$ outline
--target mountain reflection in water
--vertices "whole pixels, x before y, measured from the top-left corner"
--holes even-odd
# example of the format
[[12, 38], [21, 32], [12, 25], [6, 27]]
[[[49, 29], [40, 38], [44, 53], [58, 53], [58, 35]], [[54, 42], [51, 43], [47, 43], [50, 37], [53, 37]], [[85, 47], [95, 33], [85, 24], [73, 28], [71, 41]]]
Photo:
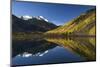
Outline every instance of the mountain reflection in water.
[[82, 38], [46, 38], [42, 40], [32, 41], [13, 41], [12, 50], [13, 51], [12, 54], [13, 59], [12, 60], [12, 64], [15, 65], [25, 65], [34, 64], [32, 65], [37, 64], [41, 64], [56, 63], [64, 63], [71, 62], [86, 61], [94, 61], [96, 58], [95, 38], [91, 37], [90, 38], [86, 37]]
[[87, 61], [88, 60], [95, 60], [96, 58], [96, 49], [95, 38], [93, 37], [84, 37], [82, 38], [79, 37], [75, 38], [56, 38], [58, 39], [54, 38], [48, 38], [46, 39], [47, 41], [55, 43], [60, 45], [61, 46], [62, 46], [72, 52], [80, 55], [81, 56], [85, 57]]
[[13, 53], [12, 57], [14, 57], [19, 54], [21, 55], [26, 54], [31, 54], [29, 53], [34, 54], [35, 54], [39, 53], [37, 54], [42, 53], [57, 46], [57, 44], [50, 42], [49, 42], [45, 40], [41, 40], [37, 41], [14, 41], [13, 44], [12, 49], [13, 47], [12, 51], [13, 50], [12, 54]]

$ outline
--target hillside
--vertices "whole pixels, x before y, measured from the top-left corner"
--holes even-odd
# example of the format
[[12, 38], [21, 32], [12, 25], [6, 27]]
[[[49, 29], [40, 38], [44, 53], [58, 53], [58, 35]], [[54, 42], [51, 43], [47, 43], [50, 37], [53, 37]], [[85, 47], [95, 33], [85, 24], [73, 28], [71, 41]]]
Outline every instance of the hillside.
[[55, 24], [48, 22], [42, 19], [43, 20], [36, 19], [38, 18], [34, 18], [26, 20], [25, 20], [21, 18], [15, 17], [17, 16], [12, 15], [12, 36], [13, 34], [12, 39], [15, 40], [34, 40], [38, 38], [40, 39], [43, 38], [43, 33], [49, 30], [53, 29], [57, 27]]
[[55, 34], [60, 35], [58, 34], [71, 35], [95, 35], [95, 31], [96, 19], [96, 9], [91, 9], [87, 11], [82, 14], [76, 18], [72, 20], [57, 28], [49, 31], [44, 34], [46, 35]]
[[12, 31], [15, 32], [36, 32], [34, 31], [38, 32], [36, 31], [41, 32], [45, 32], [52, 29], [56, 28], [56, 25], [52, 23], [42, 20], [37, 20], [39, 19], [33, 18], [28, 20], [24, 20], [21, 18], [15, 17], [17, 16], [12, 15]]

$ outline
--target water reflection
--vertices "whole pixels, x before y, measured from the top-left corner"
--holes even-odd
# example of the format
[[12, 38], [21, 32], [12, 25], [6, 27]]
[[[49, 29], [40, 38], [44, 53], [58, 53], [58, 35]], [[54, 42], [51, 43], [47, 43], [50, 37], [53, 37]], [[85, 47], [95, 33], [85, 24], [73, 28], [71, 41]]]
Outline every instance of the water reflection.
[[30, 53], [26, 52], [25, 52], [22, 54], [16, 55], [20, 57], [26, 57], [24, 58], [35, 56], [42, 56], [48, 53], [48, 50], [47, 50], [42, 53], [39, 52], [35, 54]]
[[96, 49], [95, 44], [96, 46], [95, 39], [94, 37], [84, 37], [82, 38], [78, 37], [76, 38], [46, 38], [47, 41], [52, 42], [58, 44], [60, 45], [58, 46], [62, 46], [67, 49], [71, 51], [70, 52], [76, 53], [77, 54], [86, 58], [86, 60], [95, 60], [96, 58]]
[[49, 42], [45, 40], [38, 40], [36, 41], [13, 41], [12, 52], [12, 54], [13, 52], [12, 57], [14, 57], [20, 54], [20, 56], [29, 55], [33, 54], [37, 56], [37, 55], [42, 56], [46, 53], [48, 52], [48, 50], [53, 48], [57, 46], [57, 44], [50, 42]]
[[29, 41], [13, 41], [12, 50], [13, 51], [12, 54], [13, 52], [12, 57], [13, 57], [12, 62], [13, 65], [20, 65], [35, 64], [40, 64], [55, 63], [61, 63], [70, 62], [85, 61], [92, 61], [96, 59], [96, 55], [95, 38], [91, 37], [93, 38], [89, 37], [88, 39], [88, 37], [78, 38], [80, 37], [76, 38], [63, 38], [65, 37], [61, 38], [57, 37], [55, 38], [46, 38], [41, 40], [39, 39], [40, 40], [31, 41], [27, 40]]

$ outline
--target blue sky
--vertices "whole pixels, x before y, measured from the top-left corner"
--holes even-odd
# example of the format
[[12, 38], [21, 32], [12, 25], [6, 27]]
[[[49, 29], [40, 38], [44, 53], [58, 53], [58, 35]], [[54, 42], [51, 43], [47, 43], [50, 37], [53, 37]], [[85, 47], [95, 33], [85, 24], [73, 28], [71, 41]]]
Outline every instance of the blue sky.
[[43, 16], [49, 20], [51, 22], [52, 22], [57, 25], [61, 25], [69, 21], [78, 16], [82, 13], [89, 9], [94, 8], [94, 6], [86, 6], [78, 5], [64, 4], [50, 4], [44, 3], [30, 2], [22, 2], [16, 1], [18, 2], [14, 1], [12, 3], [12, 14], [16, 15], [17, 16], [29, 15], [30, 16]]

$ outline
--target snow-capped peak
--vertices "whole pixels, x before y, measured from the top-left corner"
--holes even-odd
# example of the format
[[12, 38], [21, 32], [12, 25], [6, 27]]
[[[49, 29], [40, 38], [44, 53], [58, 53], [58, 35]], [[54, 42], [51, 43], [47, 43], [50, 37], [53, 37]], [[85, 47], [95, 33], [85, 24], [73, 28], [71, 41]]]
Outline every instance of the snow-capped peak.
[[22, 18], [24, 20], [28, 20], [34, 18], [36, 18], [38, 20], [43, 20], [47, 22], [48, 22], [48, 20], [42, 16], [32, 16], [26, 15], [24, 16], [19, 16], [19, 18]]
[[48, 20], [42, 16], [35, 16], [33, 17], [39, 20], [43, 20], [47, 22], [48, 22]]
[[24, 16], [19, 17], [23, 19], [25, 20], [32, 19], [32, 16], [26, 15]]

